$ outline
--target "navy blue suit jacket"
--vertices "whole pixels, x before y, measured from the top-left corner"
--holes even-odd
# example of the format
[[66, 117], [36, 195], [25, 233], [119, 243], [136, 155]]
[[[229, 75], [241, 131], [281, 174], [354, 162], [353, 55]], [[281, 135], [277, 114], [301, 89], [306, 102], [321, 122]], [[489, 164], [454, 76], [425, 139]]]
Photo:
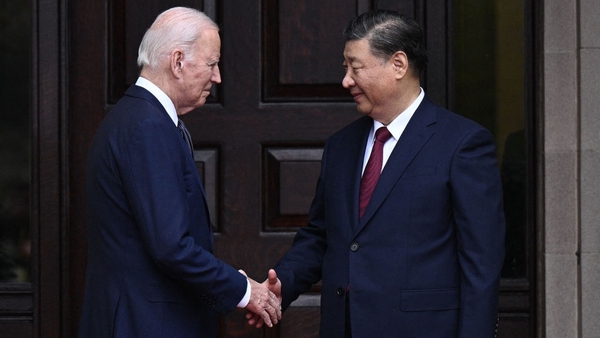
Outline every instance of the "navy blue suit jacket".
[[358, 197], [365, 146], [374, 121], [369, 117], [362, 117], [329, 138], [324, 149], [321, 171], [307, 226], [298, 231], [291, 249], [278, 263], [275, 268], [282, 283], [284, 308], [322, 278], [320, 337], [325, 338], [344, 338], [345, 292], [349, 284], [349, 302], [353, 337], [452, 338], [493, 338], [496, 323], [499, 281], [504, 252], [504, 222], [501, 185], [492, 135], [481, 126], [435, 105], [425, 97], [402, 134], [384, 168], [363, 218], [359, 220]]
[[202, 184], [195, 164], [180, 132], [157, 99], [145, 89], [133, 85], [105, 118], [94, 137], [87, 162], [86, 189], [88, 233], [88, 262], [86, 280], [85, 297], [80, 325], [80, 337], [217, 337], [217, 313], [226, 313], [234, 309], [246, 291], [246, 278], [230, 266], [215, 258], [212, 253], [213, 237]]

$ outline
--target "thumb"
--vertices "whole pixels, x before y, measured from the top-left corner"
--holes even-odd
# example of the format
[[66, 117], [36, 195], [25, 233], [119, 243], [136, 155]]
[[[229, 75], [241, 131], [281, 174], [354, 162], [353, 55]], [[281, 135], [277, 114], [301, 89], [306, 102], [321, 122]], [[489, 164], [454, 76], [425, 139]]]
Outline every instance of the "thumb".
[[268, 273], [268, 278], [269, 284], [273, 284], [272, 285], [277, 283], [278, 279], [276, 271], [274, 269], [270, 269]]

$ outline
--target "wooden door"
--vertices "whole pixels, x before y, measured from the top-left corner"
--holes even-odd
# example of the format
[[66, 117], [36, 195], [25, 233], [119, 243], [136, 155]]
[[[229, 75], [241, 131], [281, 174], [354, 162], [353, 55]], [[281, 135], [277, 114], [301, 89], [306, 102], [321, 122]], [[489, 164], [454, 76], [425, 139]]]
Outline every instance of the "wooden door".
[[[68, 280], [63, 287], [68, 294], [67, 336], [75, 337], [82, 300], [86, 261], [85, 223], [83, 182], [86, 156], [93, 134], [107, 112], [137, 77], [137, 48], [145, 31], [160, 12], [175, 5], [190, 6], [204, 11], [221, 26], [222, 56], [220, 65], [223, 83], [215, 88], [208, 103], [183, 118], [194, 139], [196, 161], [205, 185], [215, 234], [216, 256], [262, 282], [267, 271], [288, 249], [296, 229], [304, 225], [319, 171], [322, 148], [327, 137], [360, 116], [349, 94], [340, 84], [343, 76], [342, 55], [344, 45], [342, 30], [351, 18], [374, 7], [395, 9], [417, 18], [421, 23], [432, 22], [437, 23], [425, 27], [430, 58], [428, 70], [423, 80], [428, 95], [442, 106], [448, 103], [448, 50], [447, 15], [445, 1], [295, 0], [185, 0], [98, 0], [94, 1], [73, 1], [69, 3], [68, 140], [69, 189], [68, 224]], [[284, 320], [274, 329], [254, 329], [245, 323], [243, 311], [236, 311], [220, 320], [220, 337], [317, 337], [319, 324], [319, 284], [310, 293], [303, 296], [284, 314]]]

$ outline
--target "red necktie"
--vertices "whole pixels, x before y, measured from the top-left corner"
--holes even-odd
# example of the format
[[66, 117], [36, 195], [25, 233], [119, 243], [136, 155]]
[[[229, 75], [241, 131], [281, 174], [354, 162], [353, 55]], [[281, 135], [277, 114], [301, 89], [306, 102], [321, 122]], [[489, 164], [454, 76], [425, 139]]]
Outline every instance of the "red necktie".
[[361, 219], [370, 200], [382, 170], [383, 156], [383, 147], [386, 141], [392, 136], [386, 127], [381, 127], [376, 132], [375, 137], [376, 139], [373, 146], [371, 154], [361, 180], [359, 200], [359, 216]]

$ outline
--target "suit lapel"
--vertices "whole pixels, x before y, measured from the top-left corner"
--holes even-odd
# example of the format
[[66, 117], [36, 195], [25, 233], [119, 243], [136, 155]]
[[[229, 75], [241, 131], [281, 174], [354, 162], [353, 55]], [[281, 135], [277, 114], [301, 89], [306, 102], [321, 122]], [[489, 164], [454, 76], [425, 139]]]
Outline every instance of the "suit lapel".
[[379, 208], [411, 162], [434, 133], [432, 128], [428, 127], [436, 122], [435, 111], [435, 105], [425, 97], [408, 124], [397, 143], [384, 168], [368, 205], [362, 218], [359, 222], [358, 233], [366, 224]]
[[346, 205], [350, 206], [348, 210], [349, 222], [354, 235], [358, 229], [359, 201], [359, 193], [365, 149], [368, 137], [374, 121], [369, 117], [363, 117], [361, 121], [357, 126], [357, 130], [346, 134], [350, 136], [342, 142], [347, 146], [343, 148], [348, 150], [349, 157], [342, 157], [347, 159], [347, 163], [341, 163], [341, 168], [354, 168], [351, 170], [340, 170], [339, 175], [343, 175], [341, 182], [353, 182], [353, 185], [342, 184], [345, 190]]

